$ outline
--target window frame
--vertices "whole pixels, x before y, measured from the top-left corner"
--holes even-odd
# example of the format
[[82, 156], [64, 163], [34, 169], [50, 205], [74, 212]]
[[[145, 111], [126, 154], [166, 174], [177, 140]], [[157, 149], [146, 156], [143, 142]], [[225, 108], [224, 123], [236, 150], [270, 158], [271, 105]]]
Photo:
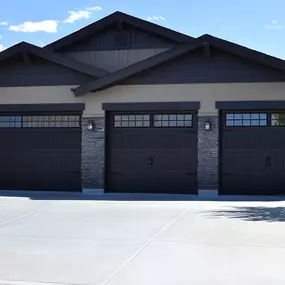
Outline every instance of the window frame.
[[[0, 129], [29, 129], [40, 128], [44, 129], [73, 128], [71, 129], [81, 128], [82, 124], [82, 118], [81, 114], [69, 114], [71, 113], [63, 114], [64, 113], [59, 114], [55, 114], [47, 113], [48, 114], [40, 113], [27, 114], [0, 114]], [[8, 120], [1, 120], [1, 118], [8, 118]], [[7, 123], [7, 126], [4, 124]], [[34, 119], [37, 118], [39, 119]]]
[[[148, 129], [168, 129], [170, 128], [179, 129], [183, 128], [188, 129], [193, 129], [195, 126], [196, 121], [194, 112], [190, 112], [184, 111], [185, 112], [173, 111], [168, 112], [164, 111], [166, 112], [112, 112], [111, 115], [111, 124], [112, 128], [117, 129], [141, 129], [139, 128]], [[124, 126], [116, 125], [116, 122], [124, 122], [123, 121], [121, 117], [121, 121], [117, 119], [120, 116], [130, 116], [128, 117], [135, 116], [148, 116], [149, 120], [145, 121], [149, 121], [149, 125], [145, 126], [128, 125]], [[155, 124], [156, 120], [155, 117], [158, 116], [168, 116], [169, 120], [163, 120], [170, 123], [169, 124], [164, 126], [156, 126]], [[171, 120], [169, 116], [174, 115], [176, 116], [175, 120]], [[183, 120], [178, 120], [179, 116], [183, 116]], [[177, 122], [184, 122], [184, 124], [180, 126]], [[185, 119], [186, 116], [190, 116], [190, 119], [186, 120]], [[171, 125], [170, 121], [171, 122], [176, 122], [176, 124], [175, 125]], [[185, 122], [190, 122], [190, 124], [186, 126]], [[130, 122], [130, 119], [125, 121]]]
[[[224, 122], [223, 124], [225, 128], [235, 128], [233, 129], [240, 128], [264, 128], [269, 126], [270, 124], [270, 115], [271, 114], [266, 111], [250, 111], [244, 110], [246, 111], [238, 111], [240, 112], [234, 111], [226, 111], [224, 114]], [[235, 125], [235, 121], [241, 122], [241, 124]], [[257, 118], [251, 117], [255, 115], [259, 115], [258, 116]], [[249, 122], [248, 124], [244, 124], [245, 120]], [[258, 122], [258, 124], [252, 124], [251, 122]], [[232, 125], [228, 125], [228, 122], [232, 122]], [[239, 118], [235, 118], [235, 116], [242, 116]], [[227, 116], [229, 116], [232, 115], [232, 118], [228, 118]], [[262, 118], [261, 115], [265, 115], [265, 118]], [[248, 116], [249, 114], [249, 118], [245, 118], [244, 116]], [[261, 124], [261, 122], [265, 122], [265, 124]]]

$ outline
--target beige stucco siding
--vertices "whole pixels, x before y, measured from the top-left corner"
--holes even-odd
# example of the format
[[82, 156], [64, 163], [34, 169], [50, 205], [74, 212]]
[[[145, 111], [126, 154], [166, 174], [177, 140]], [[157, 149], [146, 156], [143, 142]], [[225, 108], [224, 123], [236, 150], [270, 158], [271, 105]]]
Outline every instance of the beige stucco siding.
[[115, 86], [99, 92], [87, 94], [76, 98], [70, 89], [77, 86], [57, 86], [35, 87], [0, 88], [0, 104], [48, 103], [70, 103], [81, 102], [86, 104], [85, 116], [99, 116], [103, 114], [102, 107], [102, 103], [115, 102], [145, 102], [190, 101], [201, 101], [200, 115], [214, 115], [218, 113], [215, 107], [215, 101], [223, 101], [280, 100], [285, 100], [285, 83], [244, 83], [234, 84], [192, 84], [170, 85], [151, 85]]

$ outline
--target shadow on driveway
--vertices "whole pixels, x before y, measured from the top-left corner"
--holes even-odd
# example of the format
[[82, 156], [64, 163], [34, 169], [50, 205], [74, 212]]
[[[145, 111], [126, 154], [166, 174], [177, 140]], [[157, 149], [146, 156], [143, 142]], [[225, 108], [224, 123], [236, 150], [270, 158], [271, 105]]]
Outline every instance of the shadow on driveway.
[[255, 221], [278, 222], [285, 222], [285, 207], [234, 207], [227, 210], [217, 210], [209, 212], [207, 212], [210, 216], [216, 218], [223, 217], [227, 217], [233, 219], [240, 219], [246, 221]]
[[82, 201], [86, 200], [101, 201], [208, 201], [231, 202], [246, 202], [250, 201], [254, 202], [258, 201], [262, 202], [266, 202], [285, 201], [285, 196], [233, 196], [235, 195], [230, 196], [214, 194], [209, 193], [199, 195], [179, 194], [162, 194], [120, 193], [107, 193], [94, 195], [70, 192], [60, 192], [38, 191], [12, 191], [0, 190], [0, 197], [18, 197], [27, 198], [33, 200], [77, 200]]

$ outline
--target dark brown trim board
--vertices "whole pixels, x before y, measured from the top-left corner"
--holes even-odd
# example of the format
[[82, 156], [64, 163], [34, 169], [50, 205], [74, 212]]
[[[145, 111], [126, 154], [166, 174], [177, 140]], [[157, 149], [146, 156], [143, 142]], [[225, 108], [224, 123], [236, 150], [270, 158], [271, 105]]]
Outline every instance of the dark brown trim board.
[[82, 63], [62, 56], [49, 50], [42, 48], [36, 46], [25, 42], [20, 43], [15, 45], [5, 50], [0, 53], [0, 61], [8, 59], [18, 54], [31, 54], [64, 66], [78, 71], [98, 78], [107, 75], [108, 73], [107, 71], [91, 66]]
[[8, 104], [0, 105], [0, 112], [83, 112], [85, 109], [85, 104], [83, 103], [68, 103], [58, 104], [54, 103], [56, 104]]
[[124, 22], [144, 30], [150, 32], [154, 33], [163, 37], [168, 38], [178, 43], [188, 43], [195, 39], [194, 38], [178, 32], [172, 30], [149, 22], [135, 17], [118, 11], [112, 14], [105, 17], [100, 20], [85, 27], [65, 37], [45, 46], [45, 48], [57, 51], [65, 47], [85, 38], [90, 35], [100, 31], [106, 27], [119, 21]]
[[264, 110], [269, 109], [273, 110], [276, 109], [276, 110], [281, 109], [285, 109], [285, 101], [218, 101], [215, 103], [216, 109], [223, 110]]
[[101, 108], [105, 111], [177, 111], [192, 110], [196, 110], [200, 109], [200, 102], [139, 102], [135, 103], [103, 103]]

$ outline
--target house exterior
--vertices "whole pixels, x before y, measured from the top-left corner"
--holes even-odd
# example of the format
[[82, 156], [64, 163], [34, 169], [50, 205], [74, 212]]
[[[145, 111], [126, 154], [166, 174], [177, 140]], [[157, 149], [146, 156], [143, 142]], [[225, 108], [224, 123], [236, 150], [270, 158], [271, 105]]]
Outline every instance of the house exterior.
[[196, 193], [200, 189], [218, 189], [220, 194], [285, 194], [285, 61], [209, 35], [194, 38], [120, 12], [116, 12], [80, 30], [42, 48], [23, 42], [0, 53], [0, 189], [80, 191], [84, 189], [103, 189], [107, 192]]

